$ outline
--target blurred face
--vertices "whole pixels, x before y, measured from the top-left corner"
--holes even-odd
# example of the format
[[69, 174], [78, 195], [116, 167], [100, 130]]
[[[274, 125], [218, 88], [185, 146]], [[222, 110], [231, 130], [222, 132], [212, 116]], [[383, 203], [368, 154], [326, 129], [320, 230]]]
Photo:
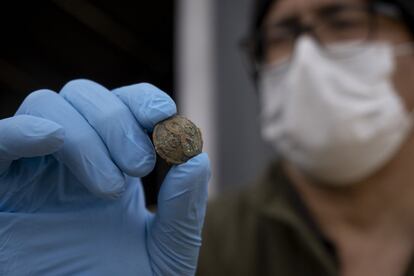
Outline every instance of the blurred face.
[[[272, 5], [264, 20], [262, 31], [264, 44], [263, 53], [263, 64], [271, 64], [288, 60], [293, 57], [297, 40], [304, 33], [311, 33], [323, 48], [329, 51], [329, 46], [340, 43], [365, 43], [371, 41], [379, 41], [388, 42], [395, 46], [412, 40], [412, 35], [402, 20], [385, 13], [373, 12], [368, 8], [368, 1], [364, 0], [279, 0]], [[393, 81], [397, 91], [403, 100], [408, 110], [414, 110], [414, 73], [414, 53], [396, 58], [396, 69], [393, 76]]]
[[282, 158], [295, 165], [315, 180], [332, 185], [348, 185], [359, 182], [379, 171], [383, 164], [389, 164], [391, 160], [401, 160], [399, 152], [406, 152], [405, 144], [414, 151], [414, 130], [412, 126], [414, 109], [414, 46], [411, 34], [402, 20], [399, 10], [394, 5], [362, 0], [278, 0], [271, 6], [256, 37], [256, 59], [261, 107], [262, 137], [274, 147]]

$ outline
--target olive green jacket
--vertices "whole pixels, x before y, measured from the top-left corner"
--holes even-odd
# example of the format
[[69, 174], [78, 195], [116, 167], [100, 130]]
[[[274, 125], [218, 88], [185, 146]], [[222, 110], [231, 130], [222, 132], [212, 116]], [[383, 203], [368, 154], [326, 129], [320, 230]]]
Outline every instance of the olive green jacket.
[[[330, 242], [326, 240], [311, 219], [299, 197], [277, 163], [274, 163], [257, 184], [251, 186], [240, 193], [225, 196], [209, 204], [203, 232], [203, 242], [200, 253], [198, 270], [196, 275], [203, 276], [254, 276], [258, 275], [263, 276], [271, 275], [280, 276], [331, 276], [338, 275], [338, 265], [334, 248]], [[414, 276], [414, 265], [412, 261], [406, 276]]]

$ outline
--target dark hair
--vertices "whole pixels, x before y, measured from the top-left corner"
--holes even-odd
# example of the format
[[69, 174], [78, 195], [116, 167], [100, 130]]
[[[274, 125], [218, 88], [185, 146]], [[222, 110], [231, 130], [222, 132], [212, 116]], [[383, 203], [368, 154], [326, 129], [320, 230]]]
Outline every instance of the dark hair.
[[[396, 5], [400, 10], [403, 16], [403, 19], [411, 30], [414, 35], [414, 0], [371, 0], [371, 2], [381, 2], [390, 3]], [[253, 25], [252, 31], [254, 32], [258, 30], [260, 27], [264, 18], [269, 10], [271, 4], [277, 2], [277, 0], [255, 0], [254, 4], [255, 4], [254, 8]]]
[[[253, 38], [258, 34], [264, 19], [272, 4], [278, 1], [276, 0], [255, 0], [254, 5], [254, 11], [252, 24], [250, 33], [250, 37]], [[371, 2], [389, 3], [394, 5], [398, 8], [402, 15], [403, 20], [407, 25], [414, 37], [414, 0], [371, 0]], [[253, 57], [261, 59], [262, 55], [262, 45], [251, 45], [250, 54]]]

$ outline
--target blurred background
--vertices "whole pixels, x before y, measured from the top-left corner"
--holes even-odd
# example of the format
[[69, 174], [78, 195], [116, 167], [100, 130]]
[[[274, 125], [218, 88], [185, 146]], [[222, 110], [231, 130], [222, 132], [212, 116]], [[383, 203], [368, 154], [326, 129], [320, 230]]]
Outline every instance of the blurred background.
[[[122, 0], [118, 1], [102, 0], [49, 0], [27, 1], [4, 1], [0, 10], [0, 119], [12, 116], [22, 101], [29, 93], [38, 89], [47, 88], [58, 92], [65, 83], [75, 78], [87, 78], [102, 84], [109, 89], [134, 83], [149, 82], [159, 87], [173, 97], [177, 103], [179, 112], [194, 121], [202, 130], [205, 142], [205, 150], [209, 153], [212, 163], [213, 175], [209, 195], [214, 196], [226, 190], [238, 188], [248, 184], [260, 173], [270, 156], [271, 151], [260, 139], [257, 107], [258, 103], [239, 44], [240, 40], [248, 31], [252, 0], [177, 0], [143, 1]], [[149, 205], [155, 204], [157, 191], [167, 169], [166, 163], [158, 162], [155, 171], [143, 180]]]

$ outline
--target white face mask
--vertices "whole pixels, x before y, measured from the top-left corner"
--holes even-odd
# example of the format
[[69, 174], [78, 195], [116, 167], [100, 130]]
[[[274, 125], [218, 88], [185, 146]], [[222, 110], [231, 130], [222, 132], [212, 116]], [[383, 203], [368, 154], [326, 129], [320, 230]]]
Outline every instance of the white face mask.
[[343, 58], [329, 58], [320, 49], [316, 42], [307, 36], [299, 40], [294, 58], [290, 64], [274, 65], [264, 69], [259, 80], [262, 111], [262, 134], [265, 140], [269, 141], [282, 156], [316, 179], [332, 185], [349, 184], [360, 180], [372, 174], [392, 158], [410, 132], [412, 121], [411, 115], [406, 111], [392, 83], [392, 75], [395, 68], [395, 48], [388, 44], [372, 43], [361, 46], [349, 45], [335, 46], [337, 51], [346, 52], [350, 50], [355, 51], [354, 55]]

